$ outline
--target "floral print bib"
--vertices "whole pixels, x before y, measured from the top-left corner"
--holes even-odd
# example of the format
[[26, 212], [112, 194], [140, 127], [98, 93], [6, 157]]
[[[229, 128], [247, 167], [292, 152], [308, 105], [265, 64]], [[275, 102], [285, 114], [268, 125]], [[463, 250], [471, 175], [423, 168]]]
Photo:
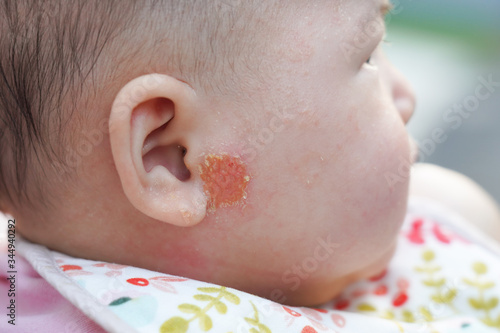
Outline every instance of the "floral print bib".
[[237, 332], [266, 333], [289, 332], [308, 333], [325, 332], [348, 333], [431, 332], [435, 333], [500, 332], [500, 251], [498, 245], [459, 217], [430, 201], [414, 198], [410, 202], [405, 222], [400, 232], [397, 250], [387, 270], [378, 276], [352, 284], [337, 298], [318, 308], [289, 307], [237, 290], [207, 283], [133, 267], [70, 257], [24, 240], [19, 241], [19, 251], [43, 277], [67, 299], [98, 324], [109, 332], [179, 332]]

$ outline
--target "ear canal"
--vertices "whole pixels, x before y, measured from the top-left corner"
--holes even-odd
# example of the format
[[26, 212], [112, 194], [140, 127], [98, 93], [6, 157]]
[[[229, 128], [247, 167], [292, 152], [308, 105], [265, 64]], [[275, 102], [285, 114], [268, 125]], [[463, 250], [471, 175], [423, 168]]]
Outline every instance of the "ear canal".
[[167, 146], [157, 146], [152, 149], [143, 156], [143, 163], [146, 172], [150, 172], [154, 167], [160, 165], [164, 167], [180, 181], [187, 181], [191, 176], [191, 174], [184, 162], [184, 157], [187, 149], [177, 144]]

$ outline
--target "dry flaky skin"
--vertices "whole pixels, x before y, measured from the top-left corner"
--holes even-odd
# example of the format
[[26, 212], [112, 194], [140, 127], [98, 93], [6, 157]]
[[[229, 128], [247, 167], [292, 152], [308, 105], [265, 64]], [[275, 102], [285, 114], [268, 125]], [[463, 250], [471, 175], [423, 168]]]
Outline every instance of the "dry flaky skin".
[[200, 167], [200, 176], [204, 183], [204, 190], [209, 200], [208, 205], [210, 211], [214, 211], [218, 208], [231, 206], [243, 203], [247, 196], [246, 191], [247, 186], [250, 180], [246, 167], [242, 160], [238, 157], [232, 156], [226, 154], [218, 155], [210, 154], [205, 157], [205, 161]]

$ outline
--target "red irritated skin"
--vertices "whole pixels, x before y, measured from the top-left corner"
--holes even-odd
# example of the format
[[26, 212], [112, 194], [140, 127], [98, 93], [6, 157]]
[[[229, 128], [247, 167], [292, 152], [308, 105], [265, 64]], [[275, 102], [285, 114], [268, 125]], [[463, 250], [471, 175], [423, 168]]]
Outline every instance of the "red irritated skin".
[[204, 191], [208, 198], [208, 210], [213, 213], [217, 208], [238, 205], [243, 205], [247, 195], [246, 191], [250, 178], [246, 166], [240, 158], [235, 156], [231, 156], [226, 154], [218, 155], [210, 154], [205, 157], [204, 163], [200, 165], [200, 176], [204, 183]]

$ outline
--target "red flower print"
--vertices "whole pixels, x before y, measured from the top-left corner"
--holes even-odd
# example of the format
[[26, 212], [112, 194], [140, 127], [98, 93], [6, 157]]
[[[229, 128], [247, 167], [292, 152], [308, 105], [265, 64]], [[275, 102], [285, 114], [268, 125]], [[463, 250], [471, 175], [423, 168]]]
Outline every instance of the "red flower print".
[[345, 299], [341, 299], [335, 304], [334, 308], [338, 310], [343, 310], [349, 307], [350, 305], [350, 304], [349, 300]]
[[116, 270], [112, 270], [105, 273], [105, 275], [109, 277], [116, 277], [121, 275], [123, 273], [120, 271]]
[[110, 269], [111, 270], [117, 270], [129, 267], [130, 266], [116, 264], [106, 263], [96, 263], [98, 264], [93, 264], [94, 267], [105, 267]]
[[305, 326], [301, 332], [302, 333], [318, 333], [314, 328], [310, 326], [306, 326], [306, 328]]
[[91, 275], [94, 273], [88, 272], [83, 270], [81, 266], [75, 265], [63, 265], [59, 267], [69, 276], [76, 276], [87, 275]]
[[451, 238], [445, 235], [442, 231], [437, 223], [436, 222], [433, 226], [432, 231], [436, 238], [441, 242], [445, 244], [449, 244], [451, 242]]
[[374, 282], [378, 281], [382, 279], [386, 276], [387, 272], [387, 269], [385, 269], [385, 270], [381, 272], [381, 273], [371, 277], [370, 279], [369, 277], [369, 281]]
[[122, 272], [121, 270], [130, 266], [121, 265], [117, 264], [105, 263], [96, 263], [98, 264], [93, 264], [94, 267], [104, 267], [110, 269], [109, 271], [104, 274], [109, 277], [114, 277], [121, 276]]
[[312, 319], [319, 321], [323, 320], [322, 319], [322, 317], [318, 311], [315, 310], [317, 309], [305, 308], [306, 307], [302, 308], [302, 311], [306, 317], [311, 320]]
[[291, 315], [295, 317], [300, 317], [301, 315], [301, 314], [287, 307], [283, 306], [283, 309], [289, 313]]
[[63, 265], [59, 267], [64, 271], [77, 270], [82, 270], [82, 267], [81, 266], [73, 265]]
[[345, 326], [346, 322], [345, 318], [342, 316], [338, 314], [332, 314], [331, 318], [335, 325], [341, 328], [343, 328]]
[[387, 286], [385, 285], [379, 285], [373, 292], [373, 294], [380, 296], [385, 295], [387, 294], [388, 290]]
[[422, 232], [423, 220], [421, 219], [416, 219], [412, 224], [411, 230], [408, 234], [407, 237], [409, 241], [415, 244], [424, 244], [425, 242], [423, 238]]
[[149, 281], [143, 278], [132, 278], [127, 280], [128, 283], [138, 286], [145, 286], [149, 285]]
[[397, 284], [398, 288], [402, 291], [406, 291], [409, 287], [410, 286], [410, 282], [405, 278], [399, 278]]
[[189, 279], [172, 276], [160, 276], [156, 277], [153, 277], [149, 279], [141, 278], [132, 278], [127, 280], [128, 283], [138, 286], [144, 287], [150, 285], [164, 292], [177, 293], [177, 291], [174, 286], [169, 283], [174, 282], [183, 282]]
[[151, 285], [156, 288], [164, 292], [177, 293], [177, 292], [174, 286], [169, 283], [172, 282], [181, 282], [186, 281], [189, 279], [175, 277], [171, 276], [161, 276], [157, 277], [149, 278], [149, 282], [151, 282]]
[[399, 307], [403, 305], [407, 302], [408, 298], [408, 295], [404, 292], [399, 292], [394, 299], [393, 302], [392, 302], [395, 307]]

